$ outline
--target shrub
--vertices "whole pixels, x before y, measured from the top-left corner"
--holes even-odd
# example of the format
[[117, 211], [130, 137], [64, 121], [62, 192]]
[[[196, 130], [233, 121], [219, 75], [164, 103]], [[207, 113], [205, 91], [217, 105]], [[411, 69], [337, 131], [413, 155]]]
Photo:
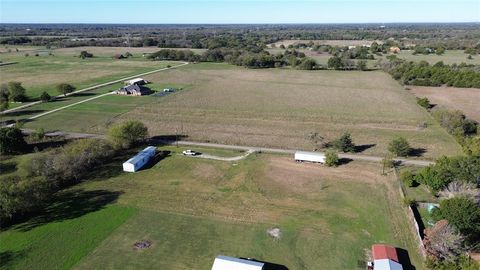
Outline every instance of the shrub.
[[77, 89], [74, 86], [67, 83], [61, 83], [56, 86], [57, 92], [64, 95], [65, 96], [69, 93], [71, 93]]
[[48, 182], [41, 178], [34, 178], [22, 179], [18, 176], [6, 176], [0, 182], [0, 222], [2, 223], [12, 218], [16, 214], [30, 212], [37, 209], [42, 206], [45, 201], [47, 200], [51, 190]]
[[408, 142], [405, 138], [401, 137], [397, 137], [390, 142], [388, 149], [391, 153], [397, 156], [401, 156], [405, 157], [408, 156], [411, 151], [411, 148]]
[[113, 143], [114, 147], [118, 148], [122, 148], [126, 149], [137, 143], [144, 141], [148, 135], [148, 130], [146, 126], [142, 122], [134, 120], [130, 120], [125, 122], [114, 125], [108, 129], [108, 136], [109, 140]]
[[324, 154], [326, 155], [325, 164], [326, 166], [331, 167], [335, 167], [339, 165], [339, 158], [337, 153], [333, 151], [328, 151]]
[[47, 102], [51, 100], [51, 96], [45, 91], [41, 94], [40, 99], [43, 102]]
[[437, 220], [445, 219], [457, 229], [460, 233], [464, 235], [471, 240], [480, 238], [480, 208], [472, 199], [462, 196], [452, 198], [443, 200], [440, 203], [440, 207], [434, 210], [432, 214], [433, 218]]
[[15, 127], [8, 127], [4, 128], [0, 128], [0, 154], [11, 154], [18, 153], [25, 150], [26, 145], [27, 145], [24, 139], [22, 132], [19, 128]]
[[83, 59], [88, 58], [92, 58], [93, 56], [93, 54], [89, 53], [86, 51], [81, 51], [79, 57]]
[[45, 137], [45, 132], [43, 128], [39, 128], [35, 130], [31, 135], [32, 138], [36, 141], [40, 141], [44, 139]]
[[9, 99], [10, 101], [19, 102], [23, 102], [27, 100], [26, 91], [26, 89], [22, 86], [21, 82], [17, 82], [13, 81], [7, 83], [7, 87], [9, 95]]
[[332, 146], [336, 149], [343, 152], [354, 152], [355, 150], [355, 144], [354, 144], [350, 133], [346, 132], [343, 135], [332, 143]]
[[400, 179], [406, 186], [411, 187], [417, 186], [418, 184], [415, 179], [415, 174], [413, 174], [411, 170], [402, 170], [400, 174]]
[[417, 98], [417, 104], [426, 109], [430, 109], [431, 107], [431, 106], [430, 102], [428, 98], [424, 97], [425, 98]]

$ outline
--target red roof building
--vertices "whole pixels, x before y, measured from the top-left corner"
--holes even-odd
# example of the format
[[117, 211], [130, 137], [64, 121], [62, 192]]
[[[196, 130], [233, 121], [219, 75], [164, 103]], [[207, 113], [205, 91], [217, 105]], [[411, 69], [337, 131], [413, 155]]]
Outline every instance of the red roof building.
[[397, 253], [395, 248], [393, 247], [381, 244], [375, 244], [373, 245], [372, 246], [372, 255], [374, 260], [378, 260], [387, 259], [392, 260], [398, 263], [399, 261]]

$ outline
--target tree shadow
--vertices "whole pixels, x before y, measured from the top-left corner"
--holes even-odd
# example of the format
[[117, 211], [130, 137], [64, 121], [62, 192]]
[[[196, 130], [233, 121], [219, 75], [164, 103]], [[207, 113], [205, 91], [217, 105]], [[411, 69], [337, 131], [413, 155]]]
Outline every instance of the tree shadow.
[[37, 142], [28, 144], [29, 151], [31, 152], [35, 149], [41, 151], [51, 148], [57, 148], [63, 146], [68, 143], [68, 141], [64, 139], [60, 139], [62, 140], [56, 140]]
[[169, 145], [173, 143], [178, 140], [182, 140], [189, 137], [187, 136], [189, 135], [177, 135], [173, 134], [175, 135], [160, 135], [151, 137], [149, 140], [150, 143], [154, 143], [160, 145]]
[[149, 169], [156, 165], [157, 163], [171, 155], [171, 151], [161, 151], [157, 153], [156, 154], [156, 155], [150, 159], [148, 163], [139, 170], [144, 170]]
[[399, 261], [399, 262], [402, 266], [404, 270], [416, 270], [415, 266], [413, 266], [409, 257], [408, 252], [407, 250], [400, 248], [396, 248], [397, 253]]
[[108, 205], [115, 202], [122, 193], [120, 192], [113, 192], [105, 190], [95, 190], [91, 191], [81, 190], [69, 190], [57, 193], [52, 202], [47, 208], [36, 216], [30, 218], [24, 223], [15, 226], [14, 229], [20, 231], [28, 231], [34, 228], [48, 223], [64, 221], [65, 220], [77, 218], [91, 212], [94, 212], [102, 209]]
[[359, 153], [364, 152], [364, 151], [373, 147], [377, 145], [375, 144], [365, 144], [363, 145], [357, 145], [354, 147], [354, 151], [355, 153]]
[[339, 165], [345, 165], [353, 161], [353, 159], [347, 158], [340, 158], [338, 164]]
[[255, 259], [245, 258], [240, 257], [240, 259], [248, 260], [257, 262], [264, 263], [264, 267], [261, 269], [266, 270], [289, 270], [289, 268], [283, 265], [278, 264], [264, 261]]
[[15, 111], [3, 114], [5, 115], [3, 116], [20, 116], [28, 114], [37, 114], [45, 112], [47, 110], [40, 110], [37, 109], [33, 110], [23, 110]]
[[426, 151], [426, 149], [424, 148], [412, 148], [409, 153], [409, 156], [418, 157], [424, 156], [423, 155]]
[[0, 163], [0, 175], [2, 174], [6, 174], [11, 173], [15, 171], [17, 166], [16, 162], [12, 161], [8, 162]]
[[7, 250], [7, 251], [0, 252], [0, 261], [3, 269], [4, 266], [6, 270], [7, 269], [11, 269], [11, 267], [9, 264], [14, 262], [14, 261], [23, 259], [25, 256], [25, 252], [23, 251], [11, 251]]
[[97, 95], [99, 94], [94, 93], [83, 92], [79, 93], [76, 93], [71, 95], [71, 96], [84, 97]]

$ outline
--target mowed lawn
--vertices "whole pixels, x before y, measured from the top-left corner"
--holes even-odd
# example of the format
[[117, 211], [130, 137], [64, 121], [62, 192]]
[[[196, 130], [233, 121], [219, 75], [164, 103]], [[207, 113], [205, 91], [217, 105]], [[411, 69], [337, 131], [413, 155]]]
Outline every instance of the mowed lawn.
[[[150, 268], [159, 269], [210, 269], [215, 256], [220, 254], [238, 257], [250, 257], [286, 266], [290, 269], [357, 269], [358, 261], [365, 260], [365, 253], [373, 243], [387, 243], [407, 250], [411, 261], [418, 269], [422, 269], [413, 234], [408, 224], [393, 175], [381, 176], [381, 165], [358, 162], [352, 162], [337, 168], [329, 168], [311, 164], [297, 164], [288, 156], [257, 154], [250, 155], [247, 159], [234, 163], [186, 157], [179, 155], [184, 148], [162, 147], [171, 154], [152, 167], [133, 174], [122, 173], [119, 159], [98, 169], [98, 177], [61, 193], [56, 204], [44, 215], [0, 232], [2, 266], [6, 269], [31, 269], [37, 267], [52, 269], [115, 269]], [[153, 244], [148, 250], [134, 250], [133, 243], [146, 239]], [[272, 227], [280, 228], [282, 235], [280, 239], [273, 239], [265, 232]], [[237, 153], [224, 150], [224, 155]]]
[[[117, 53], [126, 53], [129, 48], [105, 50], [86, 48], [74, 48], [76, 49], [40, 50], [28, 51], [29, 56], [25, 58], [25, 52], [6, 52], [0, 53], [0, 60], [4, 62], [17, 62], [16, 64], [1, 66], [0, 71], [2, 75], [0, 78], [0, 83], [6, 83], [10, 81], [19, 81], [27, 90], [27, 95], [31, 98], [36, 99], [43, 91], [47, 91], [51, 95], [58, 95], [55, 89], [55, 85], [62, 83], [69, 83], [79, 89], [137, 74], [166, 67], [168, 65], [174, 65], [178, 62], [156, 61], [151, 61], [144, 58], [140, 52], [135, 52], [131, 58], [118, 60], [112, 58]], [[82, 59], [78, 57], [81, 50], [86, 50], [94, 54], [93, 58]]]
[[366, 72], [318, 71], [307, 71], [272, 69], [266, 70], [250, 70], [222, 64], [195, 64], [146, 77], [156, 83], [169, 83], [189, 86], [185, 90], [161, 99], [157, 102], [138, 107], [116, 119], [120, 121], [126, 119], [138, 119], [147, 124], [152, 135], [175, 134], [179, 129], [190, 140], [216, 142], [220, 143], [296, 149], [314, 149], [315, 147], [308, 138], [309, 133], [317, 132], [327, 140], [333, 140], [346, 131], [351, 132], [356, 143], [369, 147], [362, 153], [376, 155], [386, 155], [388, 143], [396, 136], [404, 136], [419, 153], [423, 152], [423, 158], [433, 158], [438, 156], [460, 154], [460, 148], [453, 139], [432, 119], [428, 113], [416, 104], [415, 97], [403, 88], [387, 74], [379, 71]]

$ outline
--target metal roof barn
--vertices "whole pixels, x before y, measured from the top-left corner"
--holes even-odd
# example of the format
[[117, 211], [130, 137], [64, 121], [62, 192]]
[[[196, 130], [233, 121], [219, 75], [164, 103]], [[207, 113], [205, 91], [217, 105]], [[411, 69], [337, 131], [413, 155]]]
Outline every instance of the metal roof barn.
[[127, 172], [135, 172], [142, 168], [142, 167], [150, 161], [151, 157], [155, 156], [156, 150], [156, 148], [152, 146], [149, 146], [130, 159], [123, 163], [123, 170]]
[[295, 161], [300, 162], [305, 162], [303, 161], [318, 163], [325, 163], [325, 159], [326, 159], [325, 155], [322, 153], [312, 152], [300, 151], [296, 151], [294, 155], [294, 157]]
[[212, 267], [212, 270], [262, 270], [264, 266], [264, 263], [253, 261], [242, 259], [219, 255], [219, 256], [216, 257]]
[[402, 265], [397, 262], [394, 261], [389, 259], [382, 259], [380, 260], [374, 260], [374, 270], [403, 270], [403, 269]]

